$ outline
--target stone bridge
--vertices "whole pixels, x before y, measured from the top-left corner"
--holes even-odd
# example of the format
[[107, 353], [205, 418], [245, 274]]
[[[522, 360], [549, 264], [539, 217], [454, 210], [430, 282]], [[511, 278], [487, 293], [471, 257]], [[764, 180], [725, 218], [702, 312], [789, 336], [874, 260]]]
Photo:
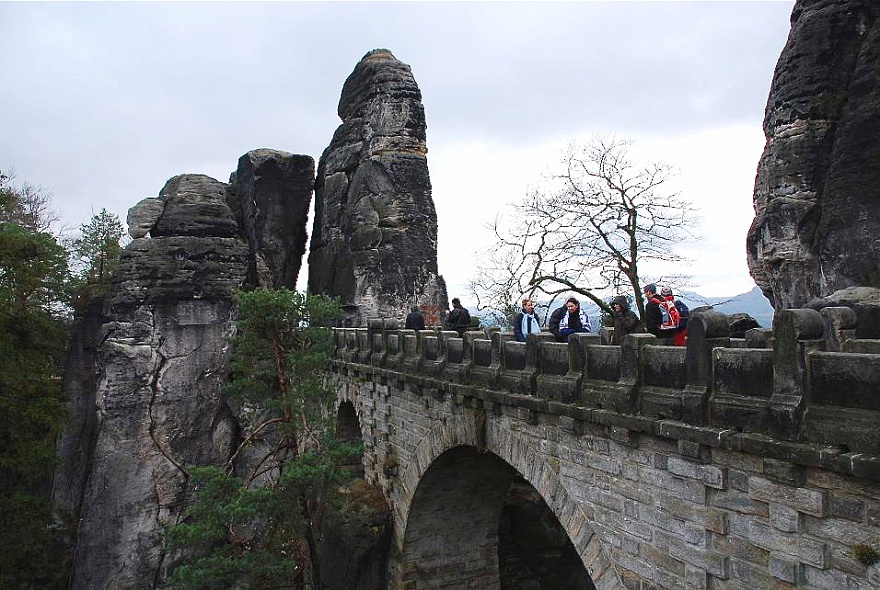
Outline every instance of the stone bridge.
[[726, 316], [711, 310], [692, 314], [687, 347], [662, 346], [652, 335], [629, 335], [620, 346], [608, 345], [606, 335], [573, 335], [569, 343], [557, 343], [547, 334], [534, 335], [524, 344], [502, 331], [473, 331], [460, 338], [453, 332], [397, 330], [397, 322], [372, 322], [369, 328], [338, 329], [330, 381], [338, 395], [340, 427], [359, 428], [365, 444], [364, 465], [367, 479], [382, 487], [394, 518], [388, 588], [400, 589], [443, 588], [602, 588], [880, 588], [880, 570], [857, 559], [856, 545], [880, 547], [880, 339], [869, 331], [880, 324], [873, 315], [859, 316], [850, 308], [826, 308], [820, 312], [804, 309], [778, 311], [773, 330], [750, 330], [744, 339], [730, 338]]

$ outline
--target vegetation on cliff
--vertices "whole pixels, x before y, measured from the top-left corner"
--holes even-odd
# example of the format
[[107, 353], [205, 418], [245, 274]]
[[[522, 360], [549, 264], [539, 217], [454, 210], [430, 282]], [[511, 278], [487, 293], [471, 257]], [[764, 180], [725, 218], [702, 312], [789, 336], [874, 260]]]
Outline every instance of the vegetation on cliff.
[[[13, 175], [0, 173], [0, 448], [4, 449], [0, 457], [0, 512], [4, 517], [0, 521], [0, 588], [53, 588], [63, 583], [59, 540], [64, 531], [50, 501], [52, 470], [56, 464], [55, 438], [62, 428], [66, 414], [66, 404], [60, 382], [71, 325], [71, 301], [82, 294], [88, 281], [76, 279], [69, 263], [75, 252], [66, 249], [59, 237], [49, 232], [57, 220], [52, 210], [50, 195], [44, 190], [27, 183], [15, 184]], [[90, 248], [95, 237], [85, 233], [76, 240], [82, 248]], [[108, 267], [119, 254], [105, 241]], [[104, 212], [104, 221], [122, 226], [112, 214]], [[86, 260], [82, 271], [88, 274], [91, 264]], [[115, 236], [117, 248], [121, 232]]]
[[308, 502], [320, 488], [346, 477], [340, 466], [353, 454], [360, 454], [359, 445], [338, 443], [326, 435], [328, 408], [333, 399], [323, 386], [323, 374], [332, 350], [332, 334], [327, 327], [342, 314], [337, 301], [323, 296], [308, 296], [285, 289], [260, 289], [236, 294], [239, 316], [231, 361], [231, 378], [226, 390], [232, 402], [242, 404], [242, 441], [225, 466], [203, 466], [189, 469], [193, 500], [180, 523], [171, 526], [165, 531], [166, 547], [184, 558], [168, 580], [176, 588], [196, 589], [226, 587], [247, 588], [281, 587], [308, 588], [317, 577], [317, 546], [312, 534]]

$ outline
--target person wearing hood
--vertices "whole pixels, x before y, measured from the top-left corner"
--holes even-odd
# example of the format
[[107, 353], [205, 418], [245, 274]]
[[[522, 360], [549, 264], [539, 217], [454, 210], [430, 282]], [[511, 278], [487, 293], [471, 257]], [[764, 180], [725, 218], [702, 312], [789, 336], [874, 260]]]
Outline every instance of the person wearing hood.
[[614, 329], [611, 340], [611, 344], [622, 344], [623, 337], [628, 334], [645, 332], [644, 327], [638, 315], [630, 309], [629, 302], [625, 296], [617, 296], [612, 299], [611, 306], [613, 313]]

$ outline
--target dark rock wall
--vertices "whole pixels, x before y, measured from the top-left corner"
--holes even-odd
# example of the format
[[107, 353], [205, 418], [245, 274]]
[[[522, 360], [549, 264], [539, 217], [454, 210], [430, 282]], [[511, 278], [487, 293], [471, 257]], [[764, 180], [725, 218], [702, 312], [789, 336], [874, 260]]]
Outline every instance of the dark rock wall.
[[432, 197], [426, 157], [426, 126], [421, 94], [408, 65], [398, 61], [388, 50], [374, 50], [364, 56], [344, 84], [338, 109], [342, 122], [319, 162], [315, 190], [316, 207], [309, 259], [309, 288], [311, 292], [339, 296], [344, 306], [347, 325], [366, 325], [366, 319], [384, 317], [403, 317], [410, 306], [422, 303], [427, 309], [447, 307], [445, 284], [437, 271], [437, 219]]
[[880, 74], [880, 4], [873, 0], [798, 0], [794, 6], [789, 37], [777, 64], [766, 109], [764, 127], [767, 143], [759, 164], [754, 193], [755, 218], [747, 236], [748, 263], [752, 277], [777, 310], [801, 306], [811, 300], [850, 286], [880, 285], [880, 88], [876, 82]]
[[229, 204], [234, 210], [237, 221], [248, 241], [252, 256], [248, 282], [255, 285], [295, 290], [298, 276], [306, 250], [307, 233], [306, 224], [310, 207], [315, 175], [315, 163], [313, 157], [263, 149], [248, 152], [239, 159], [237, 171], [233, 174], [230, 183], [234, 188], [234, 197]]

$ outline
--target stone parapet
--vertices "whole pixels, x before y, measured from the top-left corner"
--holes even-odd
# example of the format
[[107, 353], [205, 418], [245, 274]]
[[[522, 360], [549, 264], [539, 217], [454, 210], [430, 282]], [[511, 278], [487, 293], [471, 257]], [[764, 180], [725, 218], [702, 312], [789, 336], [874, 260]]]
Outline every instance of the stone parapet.
[[455, 394], [465, 385], [470, 396], [490, 404], [523, 405], [523, 400], [534, 398], [525, 411], [534, 412], [539, 399], [576, 407], [580, 421], [610, 423], [619, 428], [656, 433], [660, 424], [672, 421], [682, 425], [678, 432], [688, 432], [687, 428], [708, 428], [716, 445], [732, 449], [750, 444], [751, 436], [768, 441], [771, 455], [805, 465], [850, 471], [858, 464], [860, 473], [871, 473], [874, 462], [840, 460], [850, 454], [880, 454], [880, 433], [873, 427], [880, 418], [880, 407], [875, 394], [880, 388], [880, 356], [871, 340], [856, 340], [853, 314], [834, 307], [819, 312], [808, 309], [779, 311], [774, 330], [751, 334], [737, 344], [755, 344], [759, 347], [731, 346], [725, 315], [712, 310], [697, 312], [690, 317], [688, 347], [662, 346], [652, 334], [627, 335], [621, 345], [602, 344], [599, 335], [574, 335], [568, 343], [558, 343], [545, 334], [531, 335], [526, 343], [516, 342], [511, 333], [502, 331], [469, 331], [461, 339], [453, 332], [396, 330], [392, 322], [371, 322], [369, 328], [337, 328], [334, 367], [346, 366], [358, 372], [374, 371], [398, 382], [429, 383], [431, 390]]

